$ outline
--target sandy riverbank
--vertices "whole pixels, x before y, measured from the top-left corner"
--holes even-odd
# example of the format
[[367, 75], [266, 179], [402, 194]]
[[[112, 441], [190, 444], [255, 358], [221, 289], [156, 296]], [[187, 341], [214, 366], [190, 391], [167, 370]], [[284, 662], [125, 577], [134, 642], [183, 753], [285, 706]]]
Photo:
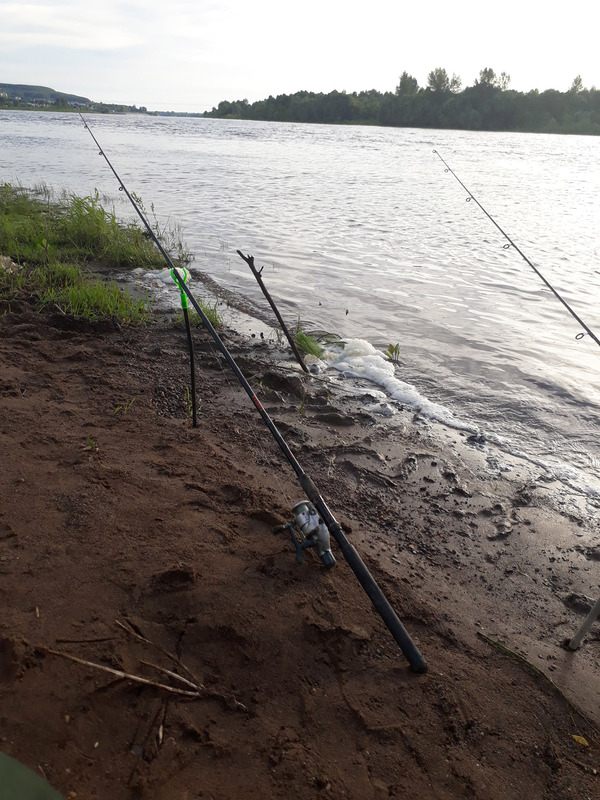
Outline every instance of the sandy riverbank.
[[[67, 797], [154, 800], [330, 797], [335, 798], [594, 798], [599, 791], [600, 741], [596, 728], [572, 706], [600, 724], [600, 666], [598, 622], [578, 653], [566, 653], [560, 642], [573, 634], [586, 612], [564, 601], [569, 592], [596, 598], [598, 590], [597, 536], [582, 513], [561, 514], [545, 502], [547, 483], [531, 481], [515, 460], [512, 472], [494, 476], [482, 453], [458, 433], [425, 424], [407, 410], [397, 417], [392, 433], [382, 418], [363, 410], [370, 400], [329, 394], [326, 382], [286, 376], [272, 366], [281, 357], [266, 344], [227, 333], [224, 338], [303, 465], [379, 582], [430, 664], [426, 676], [414, 675], [338, 551], [336, 567], [327, 572], [309, 555], [299, 567], [287, 538], [272, 532], [302, 495], [294, 476], [233, 376], [218, 362], [203, 332], [197, 332], [199, 427], [192, 429], [187, 412], [187, 359], [183, 329], [112, 330], [73, 325], [66, 319], [33, 315], [26, 305], [13, 304], [12, 315], [0, 317], [0, 603], [0, 749], [41, 772]], [[46, 647], [167, 684], [172, 679], [140, 661], [175, 669], [165, 650], [187, 667], [204, 687], [195, 699], [144, 686], [46, 652]], [[498, 650], [489, 641], [502, 642], [536, 667]]]

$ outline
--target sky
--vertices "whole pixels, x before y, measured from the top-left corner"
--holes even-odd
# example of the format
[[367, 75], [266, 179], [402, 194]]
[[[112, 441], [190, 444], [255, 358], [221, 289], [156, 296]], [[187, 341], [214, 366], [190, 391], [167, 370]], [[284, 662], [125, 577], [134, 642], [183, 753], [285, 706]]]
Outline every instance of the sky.
[[199, 112], [210, 109], [222, 100], [256, 100], [303, 90], [316, 92], [376, 90], [393, 92], [404, 70], [426, 87], [428, 73], [438, 66], [462, 78], [462, 88], [473, 84], [484, 67], [511, 75], [510, 88], [520, 91], [555, 89], [566, 91], [579, 74], [585, 88], [600, 87], [600, 60], [596, 41], [600, 11], [597, 0], [573, 0], [568, 5], [536, 0], [504, 0], [499, 3], [483, 3], [479, 0], [429, 0], [402, 4], [401, 0], [300, 0], [114, 0], [0, 1], [0, 82], [41, 85], [101, 102], [145, 106], [150, 110]]

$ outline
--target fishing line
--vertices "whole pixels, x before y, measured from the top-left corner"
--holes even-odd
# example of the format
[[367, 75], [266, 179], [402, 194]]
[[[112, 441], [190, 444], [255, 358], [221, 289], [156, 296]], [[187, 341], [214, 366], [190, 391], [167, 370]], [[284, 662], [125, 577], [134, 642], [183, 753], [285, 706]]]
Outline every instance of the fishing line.
[[[505, 250], [512, 246], [516, 251], [550, 290], [554, 295], [600, 348], [600, 340], [559, 293], [544, 276], [541, 272], [514, 242], [509, 236], [455, 173], [436, 149], [432, 150], [440, 159], [445, 167], [445, 171], [451, 174], [468, 194], [467, 201], [473, 200], [481, 210], [501, 233], [509, 244], [503, 246]], [[584, 335], [581, 333], [576, 335], [576, 339], [582, 339]]]
[[171, 275], [179, 287], [181, 292], [185, 294], [202, 320], [204, 325], [258, 412], [293, 469], [305, 494], [315, 507], [322, 520], [337, 543], [345, 559], [406, 658], [414, 672], [423, 673], [427, 671], [427, 663], [353, 545], [349, 541], [311, 479], [305, 472], [295, 457], [281, 434], [264, 408], [226, 346], [186, 284], [184, 279], [161, 244], [135, 200], [127, 189], [80, 112], [82, 121], [119, 184], [121, 190], [125, 193], [171, 271]]

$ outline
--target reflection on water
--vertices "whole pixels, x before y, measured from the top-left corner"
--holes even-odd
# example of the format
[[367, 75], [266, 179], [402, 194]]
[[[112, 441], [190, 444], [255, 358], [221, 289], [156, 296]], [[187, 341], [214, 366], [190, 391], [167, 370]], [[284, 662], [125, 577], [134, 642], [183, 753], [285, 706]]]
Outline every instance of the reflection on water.
[[[236, 249], [254, 255], [268, 287], [287, 317], [349, 337], [360, 336], [379, 348], [399, 342], [402, 356], [397, 378], [417, 387], [420, 394], [478, 427], [510, 438], [520, 449], [572, 463], [593, 475], [599, 464], [600, 352], [587, 337], [577, 341], [578, 327], [515, 251], [503, 248], [505, 240], [433, 154], [435, 148], [487, 210], [592, 328], [597, 330], [600, 277], [598, 230], [600, 169], [599, 138], [239, 122], [235, 121], [96, 115], [87, 120], [129, 190], [135, 191], [163, 222], [169, 217], [183, 226], [185, 240], [196, 255], [196, 265], [226, 287], [263, 304], [258, 287]], [[115, 179], [76, 115], [5, 111], [0, 114], [0, 179], [30, 186], [42, 181], [59, 189], [117, 195]], [[129, 216], [131, 211], [123, 202], [120, 213]]]

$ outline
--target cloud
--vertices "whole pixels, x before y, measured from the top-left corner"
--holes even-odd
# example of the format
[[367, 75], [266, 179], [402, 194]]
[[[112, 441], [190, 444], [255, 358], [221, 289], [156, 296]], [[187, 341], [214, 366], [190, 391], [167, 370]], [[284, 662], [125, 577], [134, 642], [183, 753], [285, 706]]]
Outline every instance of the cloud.
[[227, 6], [216, 2], [191, 2], [187, 0], [172, 0], [168, 4], [154, 0], [121, 2], [117, 0], [107, 0], [93, 5], [79, 0], [65, 0], [54, 2], [4, 3], [0, 1], [0, 42], [26, 47], [40, 45], [78, 50], [110, 50], [154, 44], [158, 48], [169, 40], [202, 40], [212, 26], [226, 23]]
[[93, 4], [80, 0], [0, 0], [0, 45], [2, 52], [2, 80], [18, 83], [47, 83], [60, 89], [111, 102], [196, 110], [216, 105], [221, 99], [260, 99], [270, 94], [289, 93], [302, 89], [316, 91], [377, 89], [391, 92], [405, 69], [424, 86], [428, 72], [438, 66], [461, 76], [464, 86], [470, 85], [485, 66], [512, 74], [512, 87], [519, 90], [554, 88], [567, 89], [577, 73], [581, 73], [585, 85], [600, 84], [594, 26], [582, 24], [578, 14], [560, 15], [541, 0], [505, 0], [502, 14], [490, 19], [477, 0], [459, 0], [450, 5], [442, 0], [430, 0], [425, 12], [422, 6], [401, 4], [394, 0], [371, 0], [361, 7], [338, 0], [305, 0], [301, 3], [287, 3], [277, 0], [106, 0]]
[[123, 13], [123, 4], [110, 3], [94, 6], [68, 2], [58, 3], [41, 3], [10, 3], [0, 5], [0, 42], [16, 45], [23, 47], [46, 46], [79, 50], [93, 49], [102, 50], [111, 50], [139, 45], [143, 40], [140, 29], [128, 24], [124, 24]]

